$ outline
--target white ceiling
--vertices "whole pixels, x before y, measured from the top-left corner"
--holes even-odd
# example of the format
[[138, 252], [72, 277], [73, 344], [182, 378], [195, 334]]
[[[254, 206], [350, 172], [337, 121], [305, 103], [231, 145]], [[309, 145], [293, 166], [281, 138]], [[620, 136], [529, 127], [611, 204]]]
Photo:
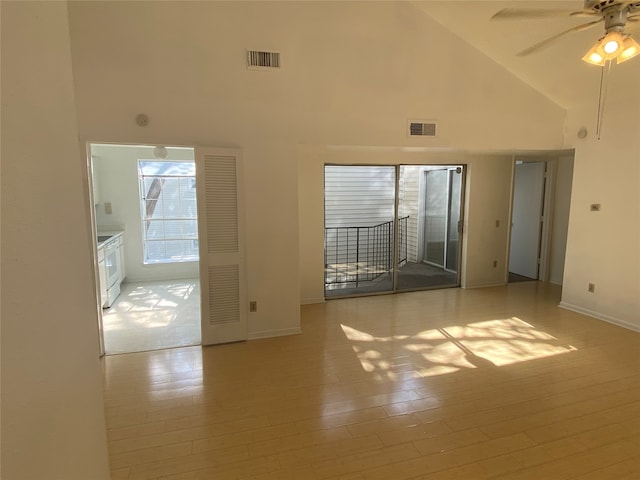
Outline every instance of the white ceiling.
[[[594, 100], [598, 94], [601, 68], [584, 63], [581, 59], [586, 52], [604, 32], [603, 24], [599, 24], [587, 30], [568, 34], [549, 46], [523, 57], [515, 55], [520, 51], [560, 32], [593, 20], [588, 18], [567, 15], [552, 18], [519, 20], [490, 20], [493, 14], [506, 7], [529, 8], [549, 8], [570, 11], [583, 10], [583, 0], [563, 1], [552, 0], [540, 1], [515, 0], [507, 1], [461, 0], [436, 1], [432, 0], [414, 0], [413, 4], [448, 29], [509, 70], [515, 75], [563, 107], [569, 108]], [[618, 76], [618, 80], [624, 79], [625, 87], [637, 89], [640, 81], [640, 59], [636, 58], [621, 65], [612, 65], [612, 75]], [[627, 25], [626, 31], [633, 33], [636, 40], [640, 41], [640, 21]]]

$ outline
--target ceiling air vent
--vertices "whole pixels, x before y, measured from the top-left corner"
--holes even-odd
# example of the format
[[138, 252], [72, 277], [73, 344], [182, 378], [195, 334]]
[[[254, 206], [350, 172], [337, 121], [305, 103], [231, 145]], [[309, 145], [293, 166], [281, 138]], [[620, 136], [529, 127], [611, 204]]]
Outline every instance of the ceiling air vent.
[[252, 50], [247, 50], [247, 68], [255, 70], [274, 69], [281, 68], [280, 57], [280, 52], [272, 52]]
[[409, 121], [409, 136], [427, 136], [432, 137], [436, 136], [436, 122], [431, 122]]

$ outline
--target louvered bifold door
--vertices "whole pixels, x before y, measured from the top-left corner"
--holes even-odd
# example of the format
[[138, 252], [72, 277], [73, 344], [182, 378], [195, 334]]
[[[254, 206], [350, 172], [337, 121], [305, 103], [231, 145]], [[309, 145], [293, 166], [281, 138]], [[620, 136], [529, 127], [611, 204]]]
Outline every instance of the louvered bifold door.
[[196, 172], [198, 207], [200, 270], [202, 345], [239, 341], [247, 338], [247, 308], [244, 256], [243, 214], [240, 164], [240, 155], [237, 150], [196, 148]]

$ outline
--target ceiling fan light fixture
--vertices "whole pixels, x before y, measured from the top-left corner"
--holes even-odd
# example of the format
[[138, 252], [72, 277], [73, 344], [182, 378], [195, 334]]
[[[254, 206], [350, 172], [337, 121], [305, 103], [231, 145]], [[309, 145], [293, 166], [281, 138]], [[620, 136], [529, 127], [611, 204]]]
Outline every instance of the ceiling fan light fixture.
[[596, 42], [583, 58], [584, 62], [599, 66], [604, 66], [607, 60], [611, 60], [616, 59], [617, 63], [621, 63], [634, 57], [640, 53], [640, 45], [629, 35], [624, 35], [618, 31], [612, 31]]
[[605, 66], [605, 57], [599, 51], [601, 46], [601, 42], [599, 39], [594, 45], [587, 53], [582, 59], [584, 61], [591, 64], [599, 66]]
[[632, 58], [640, 54], [640, 45], [630, 36], [632, 35], [627, 35], [623, 41], [621, 50], [617, 57], [617, 63], [619, 64]]

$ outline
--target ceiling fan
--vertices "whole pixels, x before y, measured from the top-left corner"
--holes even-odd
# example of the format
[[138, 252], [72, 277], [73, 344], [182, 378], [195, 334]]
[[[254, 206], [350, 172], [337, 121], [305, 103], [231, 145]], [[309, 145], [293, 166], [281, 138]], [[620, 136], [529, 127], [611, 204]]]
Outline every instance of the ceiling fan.
[[531, 19], [569, 16], [593, 18], [593, 20], [570, 28], [540, 42], [518, 53], [518, 56], [525, 56], [537, 51], [564, 36], [571, 33], [586, 30], [603, 22], [605, 33], [587, 53], [582, 59], [586, 62], [604, 67], [606, 62], [615, 59], [617, 63], [621, 63], [640, 54], [640, 46], [629, 34], [624, 32], [624, 28], [628, 22], [640, 22], [640, 1], [602, 0], [584, 0], [583, 10], [571, 12], [555, 9], [540, 9], [506, 8], [498, 11], [490, 20]]

